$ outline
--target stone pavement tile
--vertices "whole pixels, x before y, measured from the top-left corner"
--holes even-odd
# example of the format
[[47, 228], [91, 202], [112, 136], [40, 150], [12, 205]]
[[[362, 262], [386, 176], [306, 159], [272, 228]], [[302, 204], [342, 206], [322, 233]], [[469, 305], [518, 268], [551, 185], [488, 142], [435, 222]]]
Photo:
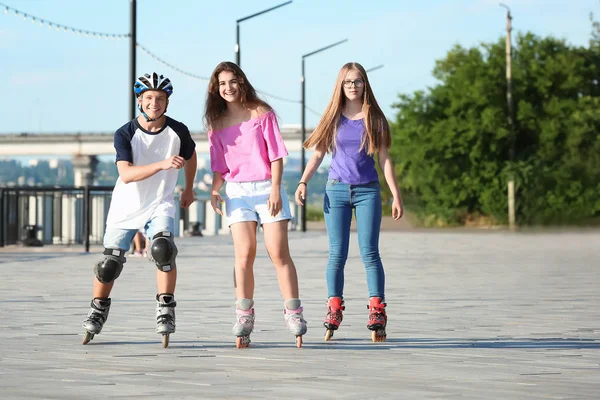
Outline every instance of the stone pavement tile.
[[309, 327], [302, 350], [295, 348], [293, 335], [286, 331], [282, 313], [283, 304], [274, 272], [261, 237], [255, 268], [257, 325], [250, 349], [236, 350], [230, 330], [234, 320], [234, 297], [232, 285], [233, 250], [230, 237], [186, 238], [178, 240], [177, 332], [171, 336], [170, 348], [163, 349], [154, 330], [155, 267], [145, 259], [129, 258], [113, 292], [110, 316], [103, 332], [85, 347], [80, 344], [84, 332], [80, 325], [89, 308], [94, 263], [100, 259], [100, 248], [93, 254], [55, 250], [6, 252], [0, 266], [5, 272], [0, 282], [3, 310], [3, 327], [0, 331], [0, 388], [3, 399], [153, 399], [241, 399], [321, 398], [494, 399], [595, 399], [600, 391], [600, 276], [597, 272], [600, 232], [532, 233], [442, 231], [382, 232], [381, 253], [385, 268], [389, 319], [387, 343], [372, 343], [366, 325], [367, 281], [353, 233], [346, 273], [344, 321], [331, 342], [323, 342], [326, 293], [323, 271], [327, 262], [327, 238], [324, 232], [291, 233], [290, 248], [299, 273], [301, 295]]

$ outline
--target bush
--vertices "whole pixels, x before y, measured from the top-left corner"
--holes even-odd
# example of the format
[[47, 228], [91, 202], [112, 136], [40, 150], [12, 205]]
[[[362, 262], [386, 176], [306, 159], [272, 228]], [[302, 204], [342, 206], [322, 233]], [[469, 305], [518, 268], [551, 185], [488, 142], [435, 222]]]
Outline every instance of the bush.
[[[507, 179], [514, 175], [516, 190], [516, 215], [518, 224], [563, 224], [580, 223], [600, 217], [600, 134], [600, 87], [597, 77], [600, 66], [600, 52], [594, 47], [587, 48], [571, 47], [562, 40], [526, 34], [518, 37], [513, 60], [513, 94], [515, 106], [515, 121], [513, 131], [507, 121], [504, 39], [469, 49], [457, 46], [435, 64], [434, 75], [441, 83], [427, 90], [400, 96], [396, 120], [392, 124], [392, 153], [402, 189], [419, 203], [417, 214], [427, 225], [462, 225], [474, 219], [489, 219], [490, 223], [507, 223]], [[510, 152], [513, 139], [516, 151], [512, 159]]]

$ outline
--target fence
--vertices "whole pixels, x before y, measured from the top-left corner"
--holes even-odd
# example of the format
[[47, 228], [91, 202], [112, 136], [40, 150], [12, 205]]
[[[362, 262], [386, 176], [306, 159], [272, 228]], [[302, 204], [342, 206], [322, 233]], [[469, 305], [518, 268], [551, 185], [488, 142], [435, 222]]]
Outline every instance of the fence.
[[[71, 245], [82, 244], [88, 253], [91, 244], [102, 244], [113, 188], [112, 186], [88, 186], [84, 187], [0, 187], [0, 247], [18, 244], [58, 244]], [[176, 195], [176, 213], [175, 236], [181, 236], [186, 232], [190, 234], [215, 235], [229, 232], [226, 216], [222, 217], [214, 212], [207, 197], [200, 197], [187, 209], [179, 207], [179, 199]], [[290, 222], [290, 229], [297, 229], [298, 213], [302, 209], [290, 200], [290, 207], [293, 218]]]
[[[68, 245], [83, 244], [87, 253], [91, 244], [102, 244], [113, 186], [89, 186], [87, 187], [0, 187], [0, 247], [22, 243], [27, 239], [33, 239], [40, 244], [63, 244]], [[227, 226], [222, 218], [211, 210], [208, 198], [199, 198], [187, 210], [177, 206], [175, 230], [174, 235], [179, 236], [186, 231], [191, 231], [195, 224], [202, 234], [211, 235], [223, 233]], [[176, 196], [176, 206], [180, 202]]]

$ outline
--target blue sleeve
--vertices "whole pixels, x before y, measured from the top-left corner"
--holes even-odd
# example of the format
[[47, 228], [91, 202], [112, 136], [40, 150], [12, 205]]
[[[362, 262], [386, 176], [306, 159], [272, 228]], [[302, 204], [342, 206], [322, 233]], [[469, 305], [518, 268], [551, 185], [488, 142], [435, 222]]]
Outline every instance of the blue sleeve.
[[169, 123], [172, 128], [176, 133], [179, 137], [181, 142], [179, 155], [188, 161], [194, 153], [196, 145], [187, 126], [180, 122], [170, 119]]
[[119, 161], [127, 161], [133, 164], [133, 157], [132, 150], [131, 141], [135, 132], [135, 127], [133, 122], [129, 122], [115, 132], [114, 141], [114, 145], [116, 152], [116, 159], [115, 163]]

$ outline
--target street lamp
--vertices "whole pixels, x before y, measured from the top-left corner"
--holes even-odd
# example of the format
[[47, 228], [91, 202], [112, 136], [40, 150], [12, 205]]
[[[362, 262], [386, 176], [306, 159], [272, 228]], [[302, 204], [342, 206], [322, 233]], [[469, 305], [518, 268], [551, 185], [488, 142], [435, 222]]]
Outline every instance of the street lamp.
[[368, 69], [366, 70], [367, 74], [369, 72], [375, 71], [375, 70], [383, 68], [385, 66], [382, 64]]
[[292, 3], [292, 0], [286, 2], [270, 8], [243, 18], [236, 20], [236, 43], [235, 48], [236, 60], [236, 64], [241, 67], [240, 52], [240, 28], [239, 24], [244, 21], [255, 17], [276, 9]]
[[133, 88], [137, 80], [136, 73], [136, 53], [137, 29], [136, 25], [137, 17], [137, 7], [136, 0], [130, 0], [130, 69], [129, 73], [130, 77], [130, 84], [128, 89], [129, 97], [129, 119], [132, 120], [135, 118], [137, 107], [137, 100]]
[[[321, 52], [343, 43], [349, 39], [344, 39], [309, 53], [302, 55], [302, 65], [301, 72], [302, 70], [301, 83], [301, 108], [302, 112], [301, 119], [301, 133], [302, 137], [301, 156], [301, 174], [303, 173], [306, 164], [305, 157], [305, 150], [303, 145], [306, 139], [305, 113], [306, 109], [305, 104], [305, 59], [313, 55]], [[301, 226], [302, 232], [306, 232], [306, 209], [308, 188], [306, 188], [306, 193], [303, 206], [302, 207], [302, 217]]]

